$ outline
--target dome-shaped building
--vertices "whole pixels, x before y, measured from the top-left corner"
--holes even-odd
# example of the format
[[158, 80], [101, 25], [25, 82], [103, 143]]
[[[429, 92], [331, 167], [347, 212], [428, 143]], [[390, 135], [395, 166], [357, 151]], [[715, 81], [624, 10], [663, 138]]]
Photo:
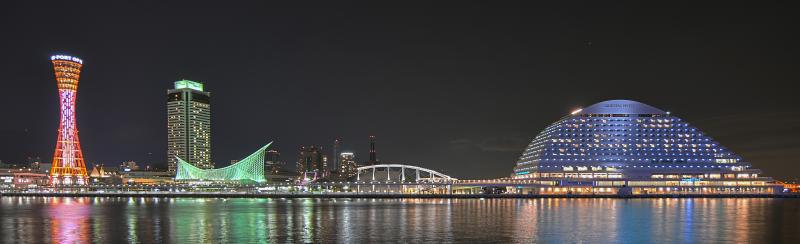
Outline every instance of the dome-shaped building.
[[536, 180], [546, 187], [527, 190], [536, 193], [596, 193], [600, 192], [617, 193], [621, 190], [628, 191], [632, 194], [669, 193], [773, 193], [775, 189], [768, 183], [772, 179], [759, 176], [760, 171], [707, 135], [687, 122], [653, 106], [630, 100], [609, 100], [592, 105], [584, 109], [575, 111], [547, 127], [531, 141], [519, 159], [513, 173], [512, 178]]

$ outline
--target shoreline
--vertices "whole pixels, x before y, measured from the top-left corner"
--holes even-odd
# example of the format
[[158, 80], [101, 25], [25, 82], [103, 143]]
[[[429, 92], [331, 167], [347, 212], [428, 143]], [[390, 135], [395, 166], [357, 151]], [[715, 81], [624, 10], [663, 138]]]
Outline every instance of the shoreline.
[[147, 192], [137, 193], [133, 192], [127, 193], [109, 193], [87, 192], [59, 193], [52, 192], [44, 193], [30, 193], [18, 192], [16, 193], [0, 193], [0, 197], [137, 197], [160, 198], [333, 198], [393, 199], [479, 199], [483, 198], [500, 199], [528, 199], [551, 198], [606, 198], [629, 199], [656, 198], [800, 198], [800, 194], [737, 194], [715, 195], [671, 194], [629, 195], [538, 195], [516, 194], [304, 194], [270, 193], [257, 194], [251, 193], [204, 193], [198, 192], [194, 193], [163, 193]]

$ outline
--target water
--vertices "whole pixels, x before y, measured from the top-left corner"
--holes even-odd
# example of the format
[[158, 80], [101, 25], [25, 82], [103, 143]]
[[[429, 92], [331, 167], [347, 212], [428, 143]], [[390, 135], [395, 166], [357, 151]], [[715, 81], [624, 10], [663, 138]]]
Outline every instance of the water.
[[206, 243], [262, 243], [309, 242], [386, 243], [440, 243], [444, 242], [477, 243], [668, 243], [724, 242], [779, 243], [800, 241], [800, 199], [484, 199], [390, 199], [384, 200], [362, 199], [205, 199], [2, 197], [0, 201], [0, 241], [6, 243], [33, 242], [67, 243], [86, 242], [115, 243], [137, 242]]

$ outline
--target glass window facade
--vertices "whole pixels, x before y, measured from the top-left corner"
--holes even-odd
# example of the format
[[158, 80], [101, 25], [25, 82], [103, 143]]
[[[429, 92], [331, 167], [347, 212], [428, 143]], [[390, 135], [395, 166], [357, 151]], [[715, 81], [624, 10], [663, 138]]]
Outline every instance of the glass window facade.
[[713, 179], [726, 178], [729, 174], [734, 178], [751, 178], [760, 173], [748, 163], [694, 126], [670, 113], [643, 103], [627, 100], [611, 100], [598, 103], [564, 117], [547, 127], [531, 141], [518, 160], [511, 177], [518, 178], [557, 177], [587, 178], [665, 179], [700, 178]]

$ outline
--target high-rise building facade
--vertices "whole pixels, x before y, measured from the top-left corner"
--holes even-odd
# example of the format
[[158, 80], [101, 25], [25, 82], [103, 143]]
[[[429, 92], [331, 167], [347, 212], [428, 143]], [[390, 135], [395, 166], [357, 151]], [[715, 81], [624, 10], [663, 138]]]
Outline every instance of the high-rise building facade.
[[76, 98], [81, 69], [83, 65], [83, 61], [76, 57], [61, 55], [55, 55], [50, 57], [53, 64], [60, 100], [60, 120], [57, 140], [50, 173], [50, 180], [52, 185], [70, 185], [75, 184], [82, 185], [88, 183], [88, 176], [82, 151], [78, 135], [76, 120]]
[[354, 153], [350, 152], [343, 152], [338, 155], [339, 166], [338, 170], [337, 175], [339, 179], [347, 179], [356, 175], [357, 173], [357, 166]]
[[168, 171], [174, 173], [176, 170], [178, 157], [201, 169], [208, 169], [213, 168], [213, 164], [211, 160], [211, 119], [210, 96], [209, 92], [204, 91], [202, 83], [186, 80], [174, 81], [174, 88], [167, 91], [167, 135], [168, 149], [167, 153]]
[[322, 147], [313, 146], [305, 147], [305, 146], [300, 148], [300, 150], [297, 165], [297, 169], [301, 180], [315, 180], [320, 178], [324, 178], [328, 176], [327, 158], [322, 151]]
[[280, 161], [280, 152], [276, 150], [272, 149], [266, 152], [265, 161], [265, 172], [273, 174], [277, 174], [281, 171], [283, 166], [283, 162]]

